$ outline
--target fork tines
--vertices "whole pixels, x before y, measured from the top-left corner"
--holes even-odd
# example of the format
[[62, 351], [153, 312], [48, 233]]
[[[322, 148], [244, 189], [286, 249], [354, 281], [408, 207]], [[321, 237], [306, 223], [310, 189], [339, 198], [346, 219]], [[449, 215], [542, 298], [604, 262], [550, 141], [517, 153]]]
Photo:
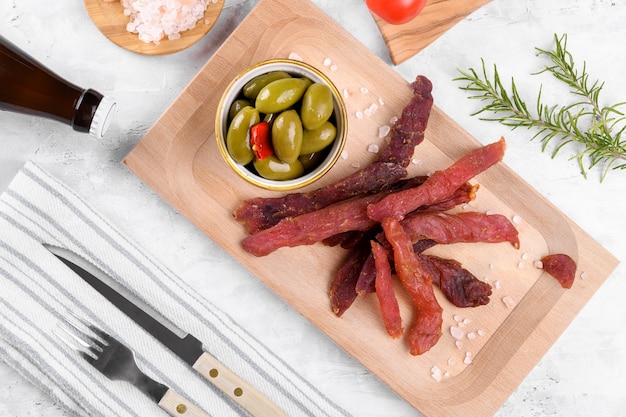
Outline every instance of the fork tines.
[[[83, 328], [73, 321], [64, 316], [63, 320], [67, 326], [59, 325], [59, 327], [71, 340], [57, 333], [58, 338], [72, 349], [79, 352], [84, 359], [91, 363], [98, 358], [99, 354], [103, 352], [103, 347], [110, 345], [111, 336], [74, 314], [70, 313], [74, 319], [78, 321]], [[92, 333], [90, 335], [88, 331]]]

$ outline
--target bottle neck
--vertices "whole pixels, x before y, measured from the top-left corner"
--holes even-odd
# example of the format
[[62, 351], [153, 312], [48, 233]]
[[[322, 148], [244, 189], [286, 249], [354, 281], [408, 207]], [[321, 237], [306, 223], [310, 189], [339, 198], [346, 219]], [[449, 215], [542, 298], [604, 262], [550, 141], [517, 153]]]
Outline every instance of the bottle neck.
[[87, 89], [82, 92], [81, 96], [77, 100], [74, 112], [73, 117], [70, 123], [73, 129], [80, 132], [89, 133], [93, 118], [100, 103], [102, 101], [103, 95], [96, 91], [91, 89]]

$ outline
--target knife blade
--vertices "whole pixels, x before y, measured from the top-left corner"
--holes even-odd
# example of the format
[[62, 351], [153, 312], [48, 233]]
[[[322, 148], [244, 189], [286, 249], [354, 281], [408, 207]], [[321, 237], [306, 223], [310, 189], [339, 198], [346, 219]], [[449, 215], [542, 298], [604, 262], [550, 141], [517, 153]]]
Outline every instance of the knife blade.
[[204, 349], [201, 341], [191, 334], [184, 331], [151, 308], [124, 288], [106, 273], [79, 255], [67, 249], [44, 243], [44, 247], [110, 302], [210, 382], [252, 415], [258, 417], [288, 417], [272, 401], [229, 369], [216, 358]]

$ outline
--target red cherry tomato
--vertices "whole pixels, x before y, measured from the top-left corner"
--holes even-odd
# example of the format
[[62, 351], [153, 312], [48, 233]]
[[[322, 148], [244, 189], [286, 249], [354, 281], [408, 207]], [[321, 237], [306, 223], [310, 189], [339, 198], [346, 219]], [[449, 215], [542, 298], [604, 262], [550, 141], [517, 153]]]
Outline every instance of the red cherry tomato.
[[406, 23], [413, 19], [421, 12], [425, 5], [427, 0], [366, 0], [366, 4], [370, 11], [372, 12], [382, 19], [391, 24], [401, 24]]

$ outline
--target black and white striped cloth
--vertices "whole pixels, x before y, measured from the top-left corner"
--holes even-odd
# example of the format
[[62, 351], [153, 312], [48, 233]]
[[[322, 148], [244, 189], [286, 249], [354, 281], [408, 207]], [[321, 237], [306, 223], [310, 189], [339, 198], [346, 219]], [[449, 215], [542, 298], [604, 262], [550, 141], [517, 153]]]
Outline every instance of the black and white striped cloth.
[[149, 375], [175, 389], [215, 417], [246, 416], [246, 412], [217, 390], [80, 279], [43, 247], [44, 243], [68, 248], [97, 265], [160, 313], [201, 340], [205, 348], [230, 368], [275, 401], [290, 416], [319, 417], [349, 416], [346, 412], [324, 396], [224, 313], [199, 296], [173, 273], [148, 254], [112, 224], [92, 209], [76, 194], [35, 164], [28, 162], [0, 197], [0, 358], [76, 416], [156, 416], [167, 414], [139, 391], [127, 383], [110, 381], [85, 362], [56, 336], [58, 326], [70, 311], [100, 327], [133, 349], [141, 368]]

